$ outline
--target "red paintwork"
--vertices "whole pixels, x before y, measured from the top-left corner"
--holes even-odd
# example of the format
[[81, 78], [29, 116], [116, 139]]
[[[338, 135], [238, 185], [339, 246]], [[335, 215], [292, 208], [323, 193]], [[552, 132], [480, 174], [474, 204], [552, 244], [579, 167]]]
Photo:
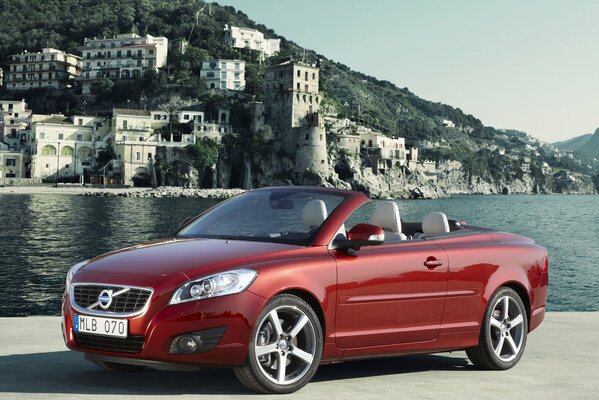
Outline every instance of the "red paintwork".
[[[166, 239], [128, 248], [98, 257], [77, 272], [73, 281], [132, 285], [155, 288], [149, 307], [144, 314], [129, 319], [130, 335], [144, 335], [146, 339], [141, 354], [130, 355], [102, 352], [97, 353], [160, 361], [209, 365], [238, 366], [246, 359], [250, 333], [261, 310], [271, 297], [283, 292], [293, 292], [312, 301], [322, 319], [325, 342], [322, 363], [348, 359], [467, 348], [477, 345], [480, 327], [487, 302], [499, 287], [509, 285], [520, 293], [528, 309], [531, 331], [543, 321], [547, 296], [548, 274], [546, 250], [529, 239], [508, 233], [488, 232], [431, 240], [409, 241], [365, 247], [351, 255], [328, 248], [339, 227], [356, 208], [369, 200], [364, 194], [336, 189], [300, 188], [295, 189], [338, 193], [347, 197], [331, 214], [317, 233], [311, 246], [304, 247], [280, 244], [206, 239]], [[168, 302], [174, 290], [188, 280], [239, 267], [255, 269], [259, 274], [250, 287], [243, 293], [168, 306]], [[227, 330], [216, 348], [210, 352], [190, 355], [168, 355], [172, 337], [182, 333], [227, 325]], [[74, 350], [94, 353], [78, 347], [72, 332], [73, 311], [66, 293], [63, 300], [64, 331], [67, 346]]]

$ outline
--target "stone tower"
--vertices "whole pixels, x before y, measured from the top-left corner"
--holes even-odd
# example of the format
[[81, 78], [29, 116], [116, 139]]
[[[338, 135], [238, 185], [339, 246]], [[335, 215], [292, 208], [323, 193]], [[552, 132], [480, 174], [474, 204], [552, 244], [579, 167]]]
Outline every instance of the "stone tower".
[[283, 150], [291, 156], [295, 156], [296, 172], [302, 173], [307, 170], [318, 172], [328, 170], [328, 166], [325, 131], [324, 126], [319, 117], [319, 106], [321, 99], [319, 92], [319, 68], [302, 62], [291, 60], [287, 60], [267, 67], [264, 80], [264, 90], [265, 122], [269, 125], [280, 142]]

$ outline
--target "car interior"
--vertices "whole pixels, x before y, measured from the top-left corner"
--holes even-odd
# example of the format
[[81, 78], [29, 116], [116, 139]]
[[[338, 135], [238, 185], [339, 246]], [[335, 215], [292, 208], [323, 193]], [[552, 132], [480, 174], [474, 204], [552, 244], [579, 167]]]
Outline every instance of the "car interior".
[[[341, 235], [345, 236], [346, 232], [346, 224], [350, 227], [363, 222], [379, 226], [384, 229], [385, 237], [385, 243], [392, 243], [413, 240], [421, 240], [442, 237], [453, 233], [462, 230], [463, 226], [457, 221], [448, 219], [445, 213], [437, 212], [432, 212], [426, 215], [421, 222], [408, 222], [401, 219], [398, 203], [392, 201], [376, 201], [370, 203], [375, 205], [370, 218], [365, 221], [363, 215], [354, 222], [351, 217], [341, 226], [336, 236], [337, 239]], [[313, 202], [321, 202], [320, 207], [310, 206], [310, 212], [317, 213], [320, 223], [326, 219], [326, 208], [321, 200], [313, 200], [306, 205], [305, 209]], [[368, 211], [360, 214], [371, 214]], [[316, 218], [315, 215], [310, 218]]]

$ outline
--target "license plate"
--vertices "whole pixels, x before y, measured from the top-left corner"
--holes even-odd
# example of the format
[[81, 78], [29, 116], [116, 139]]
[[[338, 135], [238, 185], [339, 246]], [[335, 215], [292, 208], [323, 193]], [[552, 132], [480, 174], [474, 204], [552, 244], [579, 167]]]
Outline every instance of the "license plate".
[[126, 338], [128, 331], [128, 320], [124, 319], [115, 319], [80, 315], [74, 314], [74, 331], [77, 332], [88, 333], [107, 336]]

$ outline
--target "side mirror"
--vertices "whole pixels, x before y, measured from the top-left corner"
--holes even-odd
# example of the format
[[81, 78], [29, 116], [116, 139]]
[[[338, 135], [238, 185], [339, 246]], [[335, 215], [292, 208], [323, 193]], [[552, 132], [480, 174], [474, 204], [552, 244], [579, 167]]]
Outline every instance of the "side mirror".
[[346, 250], [350, 249], [355, 250], [359, 250], [362, 246], [375, 245], [380, 245], [384, 243], [385, 234], [383, 229], [379, 226], [362, 223], [351, 228], [347, 235], [347, 239], [334, 240], [332, 248], [340, 250]]

